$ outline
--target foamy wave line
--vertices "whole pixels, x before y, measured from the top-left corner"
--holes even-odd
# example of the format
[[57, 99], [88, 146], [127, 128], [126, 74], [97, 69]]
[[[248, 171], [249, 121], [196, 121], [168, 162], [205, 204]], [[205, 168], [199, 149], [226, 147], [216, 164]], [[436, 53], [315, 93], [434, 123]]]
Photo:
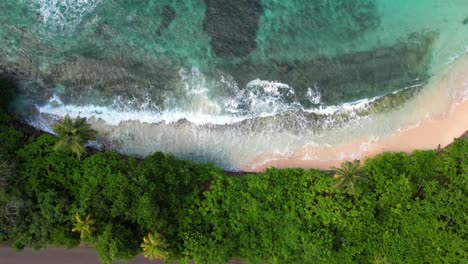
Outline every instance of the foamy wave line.
[[221, 125], [243, 121], [243, 118], [230, 116], [216, 115], [211, 115], [202, 113], [179, 111], [166, 111], [158, 112], [147, 110], [132, 110], [122, 111], [105, 106], [87, 105], [80, 106], [78, 105], [66, 105], [62, 103], [58, 96], [54, 95], [45, 106], [36, 106], [39, 112], [45, 114], [62, 117], [69, 115], [72, 117], [82, 116], [80, 117], [103, 119], [107, 124], [118, 126], [121, 122], [130, 121], [137, 121], [147, 123], [159, 123], [163, 122], [168, 123], [173, 123], [182, 120], [186, 120], [197, 125], [208, 124], [214, 124]]
[[[325, 106], [322, 105], [316, 108], [308, 109], [303, 109], [304, 112], [317, 114], [322, 115], [333, 115], [339, 113], [356, 113], [357, 111], [367, 109], [370, 105], [378, 100], [384, 98], [390, 94], [384, 94], [385, 95], [381, 95], [371, 98], [367, 98], [348, 103], [345, 103], [341, 105], [337, 105]], [[409, 89], [422, 87], [425, 83], [421, 83], [413, 85], [391, 92], [391, 94], [394, 95]]]
[[[118, 126], [121, 122], [132, 121], [137, 121], [145, 123], [174, 123], [183, 120], [185, 120], [196, 125], [205, 125], [209, 124], [216, 125], [228, 125], [259, 117], [271, 117], [281, 113], [277, 111], [257, 113], [251, 113], [246, 115], [224, 114], [215, 114], [205, 113], [201, 111], [190, 111], [179, 109], [164, 110], [159, 112], [152, 110], [122, 110], [112, 107], [92, 105], [93, 104], [83, 105], [64, 104], [56, 94], [45, 105], [41, 106], [35, 105], [40, 113], [61, 117], [68, 115], [75, 117], [79, 116], [89, 118], [95, 118], [104, 120], [108, 124]], [[356, 116], [359, 111], [367, 109], [374, 102], [386, 96], [385, 94], [368, 99], [364, 99], [340, 105], [322, 106], [311, 109], [300, 109], [306, 113], [312, 113], [325, 116], [331, 116], [338, 113], [352, 116]], [[392, 93], [395, 94], [410, 88], [420, 87], [424, 84], [418, 84], [401, 89]]]

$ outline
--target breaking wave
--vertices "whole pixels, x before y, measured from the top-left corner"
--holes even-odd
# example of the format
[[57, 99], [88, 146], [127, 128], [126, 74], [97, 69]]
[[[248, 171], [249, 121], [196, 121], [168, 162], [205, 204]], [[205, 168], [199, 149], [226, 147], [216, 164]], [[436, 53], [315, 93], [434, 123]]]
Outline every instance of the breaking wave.
[[48, 29], [54, 29], [63, 32], [73, 31], [82, 21], [83, 17], [91, 13], [103, 0], [32, 0], [33, 7], [38, 13], [42, 24]]
[[[64, 104], [60, 96], [55, 94], [46, 104], [36, 106], [40, 113], [61, 117], [67, 115], [101, 119], [110, 125], [118, 125], [122, 122], [131, 121], [137, 121], [151, 124], [164, 123], [168, 124], [185, 121], [198, 125], [230, 125], [251, 119], [271, 117], [288, 113], [299, 113], [320, 115], [324, 117], [339, 114], [354, 117], [368, 109], [378, 100], [386, 97], [387, 95], [378, 96], [338, 105], [325, 105], [320, 101], [321, 95], [316, 87], [307, 89], [308, 99], [314, 106], [306, 109], [295, 97], [295, 90], [286, 84], [256, 79], [250, 82], [244, 90], [237, 89], [232, 94], [222, 98], [215, 98], [210, 95], [209, 89], [199, 85], [191, 86], [188, 82], [184, 87], [184, 94], [183, 99], [167, 98], [163, 104], [159, 106], [151, 100], [150, 96], [146, 96], [143, 101], [127, 100], [117, 96], [110, 105], [80, 104]], [[403, 89], [392, 93], [394, 95], [409, 88], [421, 87], [422, 84]]]

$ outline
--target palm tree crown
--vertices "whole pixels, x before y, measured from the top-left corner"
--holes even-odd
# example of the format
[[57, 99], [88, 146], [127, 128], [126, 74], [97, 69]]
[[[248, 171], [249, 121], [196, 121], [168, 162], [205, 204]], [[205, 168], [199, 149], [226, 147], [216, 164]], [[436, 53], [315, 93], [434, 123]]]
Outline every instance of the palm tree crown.
[[90, 125], [86, 123], [86, 118], [80, 118], [79, 116], [73, 121], [68, 114], [63, 120], [58, 122], [52, 126], [53, 131], [59, 135], [59, 140], [54, 147], [54, 150], [70, 150], [75, 153], [80, 160], [81, 155], [87, 152], [84, 145], [87, 141], [92, 140], [96, 138], [97, 131], [92, 129]]
[[80, 238], [81, 240], [85, 240], [90, 237], [95, 229], [94, 229], [93, 225], [95, 224], [95, 220], [91, 219], [91, 215], [87, 215], [85, 219], [83, 220], [77, 213], [75, 217], [75, 223], [72, 232], [79, 232], [80, 234]]
[[143, 254], [148, 260], [160, 259], [164, 260], [168, 258], [169, 254], [166, 250], [167, 246], [166, 242], [163, 240], [161, 236], [157, 233], [154, 234], [150, 232], [146, 237], [144, 237], [142, 245], [141, 243], [141, 247], [143, 250]]
[[356, 186], [359, 181], [363, 181], [364, 179], [361, 174], [360, 167], [360, 160], [356, 160], [352, 162], [348, 161], [342, 163], [341, 168], [331, 167], [332, 169], [336, 171], [334, 177], [333, 177], [336, 182], [333, 186], [335, 188], [345, 190], [351, 195], [355, 196], [357, 194], [356, 190]]

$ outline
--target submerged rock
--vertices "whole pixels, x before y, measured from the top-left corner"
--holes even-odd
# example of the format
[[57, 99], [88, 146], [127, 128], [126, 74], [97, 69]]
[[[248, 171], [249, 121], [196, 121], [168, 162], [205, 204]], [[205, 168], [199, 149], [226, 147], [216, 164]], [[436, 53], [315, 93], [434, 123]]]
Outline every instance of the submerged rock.
[[156, 34], [160, 36], [162, 31], [164, 31], [172, 22], [175, 18], [176, 17], [176, 13], [174, 9], [170, 6], [164, 6], [162, 10], [162, 15], [163, 19], [161, 23], [156, 32]]
[[220, 57], [226, 58], [243, 57], [251, 53], [257, 46], [256, 39], [256, 35], [259, 25], [259, 20], [262, 13], [261, 0], [241, 0], [237, 1], [227, 0], [205, 0], [207, 7], [203, 24], [204, 30], [211, 36], [211, 46], [215, 54]]
[[[407, 40], [396, 43], [392, 46], [379, 48], [373, 50], [347, 54], [331, 58], [323, 57], [305, 61], [286, 62], [282, 61], [275, 61], [264, 63], [256, 61], [219, 65], [215, 68], [198, 75], [183, 77], [188, 79], [181, 80], [181, 65], [168, 58], [155, 59], [147, 56], [129, 58], [124, 56], [115, 58], [95, 58], [83, 56], [72, 56], [63, 61], [41, 65], [29, 56], [19, 57], [14, 60], [0, 60], [0, 70], [7, 71], [23, 80], [23, 91], [26, 96], [43, 102], [54, 93], [59, 94], [64, 103], [112, 104], [114, 99], [118, 97], [127, 102], [131, 101], [136, 109], [149, 99], [156, 105], [160, 106], [169, 99], [173, 99], [178, 96], [178, 92], [187, 93], [188, 85], [201, 85], [186, 83], [191, 82], [190, 78], [216, 80], [221, 76], [231, 76], [239, 89], [255, 95], [257, 90], [249, 90], [248, 84], [257, 79], [279, 81], [294, 89], [278, 89], [282, 104], [300, 103], [305, 109], [319, 103], [328, 104], [338, 104], [388, 93], [401, 88], [419, 83], [427, 79], [431, 45], [437, 36], [435, 33], [420, 34], [414, 33]], [[308, 95], [312, 86], [322, 102], [312, 102]], [[219, 89], [231, 89], [228, 87], [219, 87]], [[220, 92], [221, 96], [227, 95]]]
[[[428, 78], [428, 70], [430, 59], [430, 49], [433, 42], [437, 37], [437, 33], [432, 32], [424, 34], [414, 33], [409, 36], [407, 40], [396, 43], [392, 46], [379, 48], [369, 51], [356, 52], [330, 58], [323, 57], [305, 61], [285, 62], [279, 61], [267, 62], [249, 61], [220, 66], [221, 71], [234, 77], [235, 81], [242, 87], [246, 86], [251, 80], [259, 79], [264, 80], [273, 80], [287, 84], [295, 89], [297, 98], [307, 98], [306, 94], [309, 87], [317, 87], [321, 94], [323, 102], [327, 104], [337, 104], [369, 97], [373, 92], [374, 96], [390, 92], [403, 87], [417, 83]], [[306, 100], [302, 103], [307, 104]]]

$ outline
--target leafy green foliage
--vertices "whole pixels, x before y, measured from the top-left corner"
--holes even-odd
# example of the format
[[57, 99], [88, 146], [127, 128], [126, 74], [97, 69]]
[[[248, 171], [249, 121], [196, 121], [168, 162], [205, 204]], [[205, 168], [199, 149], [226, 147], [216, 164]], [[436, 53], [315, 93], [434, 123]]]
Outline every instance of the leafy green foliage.
[[103, 263], [111, 263], [115, 261], [127, 261], [133, 259], [139, 252], [137, 236], [133, 230], [127, 226], [117, 222], [115, 223], [108, 223], [105, 225], [101, 225], [100, 230], [100, 234], [96, 238], [93, 244], [95, 247], [99, 257]]
[[136, 180], [139, 192], [139, 198], [133, 208], [138, 209], [131, 213], [133, 220], [143, 227], [147, 230], [160, 230], [162, 235], [169, 241], [181, 243], [177, 235], [179, 228], [180, 220], [185, 218], [184, 212], [200, 197], [200, 190], [212, 174], [220, 171], [209, 165], [201, 165], [190, 162], [179, 160], [171, 155], [165, 155], [161, 153], [155, 153], [142, 161], [137, 168], [138, 176]]
[[[42, 248], [49, 244], [74, 246], [80, 242], [79, 237], [72, 231], [74, 216], [92, 214], [95, 221], [93, 236], [85, 240], [95, 246], [103, 262], [131, 259], [139, 252], [140, 238], [144, 237], [148, 230], [157, 228], [164, 231], [164, 237], [171, 237], [169, 251], [178, 252], [182, 246], [177, 234], [180, 220], [187, 208], [199, 197], [200, 189], [213, 172], [220, 172], [209, 165], [201, 165], [179, 160], [170, 155], [157, 153], [141, 161], [114, 153], [98, 153], [79, 161], [71, 152], [53, 151], [58, 139], [50, 135], [43, 135], [19, 150], [16, 159], [19, 165], [19, 175], [13, 180], [14, 190], [8, 197], [19, 197], [24, 205], [19, 212], [20, 222], [16, 223], [10, 236], [15, 246], [20, 249], [24, 247]], [[87, 219], [80, 219], [83, 223], [78, 229], [82, 231]]]
[[63, 120], [59, 121], [52, 126], [53, 131], [58, 134], [59, 139], [54, 147], [54, 150], [69, 150], [76, 154], [78, 159], [86, 152], [86, 148], [84, 146], [85, 143], [96, 138], [97, 131], [92, 129], [90, 125], [86, 123], [86, 118], [77, 117], [73, 121], [68, 114]]
[[11, 194], [21, 200], [23, 205], [17, 218], [22, 220], [15, 227], [12, 234], [15, 247], [20, 248], [26, 247], [41, 248], [49, 244], [73, 246], [79, 242], [71, 233], [72, 225], [71, 220], [74, 215], [71, 211], [74, 201], [76, 190], [73, 179], [74, 170], [79, 166], [79, 162], [71, 154], [63, 152], [56, 152], [51, 148], [56, 142], [56, 138], [50, 135], [43, 135], [34, 142], [19, 150], [17, 159], [19, 168], [18, 174], [12, 184], [14, 188]]
[[[0, 149], [0, 241], [4, 241], [8, 239], [17, 221], [19, 210], [21, 206], [21, 201], [14, 195], [10, 194], [12, 187], [12, 181], [16, 178], [18, 169], [16, 157], [16, 152], [23, 144], [24, 138], [23, 134], [8, 125], [0, 124]], [[1, 85], [1, 79], [0, 81], [0, 87]]]
[[[18, 248], [28, 247], [41, 248], [50, 245], [76, 246], [80, 242], [79, 235], [72, 231], [74, 216], [92, 214], [94, 233], [87, 241], [96, 248], [99, 256], [104, 263], [120, 260], [129, 260], [139, 253], [147, 252], [148, 257], [165, 257], [199, 263], [226, 263], [229, 259], [238, 258], [253, 262], [286, 263], [461, 263], [468, 258], [468, 217], [466, 206], [468, 199], [468, 140], [457, 140], [444, 151], [416, 151], [410, 155], [403, 153], [386, 153], [367, 160], [360, 169], [356, 163], [346, 165], [337, 172], [340, 177], [331, 177], [328, 173], [315, 170], [288, 169], [284, 170], [270, 169], [263, 173], [236, 178], [227, 176], [220, 170], [210, 165], [181, 161], [170, 155], [156, 153], [141, 160], [113, 153], [100, 153], [78, 160], [73, 153], [53, 151], [58, 139], [50, 135], [44, 135], [18, 149], [11, 147], [4, 152], [9, 158], [5, 172], [12, 173], [6, 188], [0, 194], [0, 203], [11, 206], [14, 218], [1, 218], [0, 240], [9, 240]], [[9, 127], [4, 137], [20, 147], [23, 141]], [[347, 177], [351, 175], [365, 177], [353, 192]], [[147, 230], [158, 230], [157, 234], [150, 236]], [[344, 189], [336, 188], [337, 180]], [[87, 219], [81, 219], [83, 229]], [[146, 236], [143, 246], [140, 239]]]
[[2, 143], [0, 145], [0, 160], [9, 160], [14, 161], [16, 158], [16, 152], [24, 143], [24, 138], [23, 134], [12, 127], [7, 125], [0, 124], [0, 139]]
[[13, 227], [17, 217], [19, 205], [15, 200], [7, 194], [10, 188], [10, 184], [12, 180], [16, 175], [16, 166], [6, 161], [0, 162], [0, 241], [6, 240]]
[[[332, 185], [333, 179], [323, 172], [314, 170], [305, 171], [294, 169], [281, 170], [271, 169], [262, 174], [249, 175], [239, 179], [219, 176], [212, 181], [209, 192], [204, 193], [206, 198], [198, 202], [190, 212], [194, 212], [187, 219], [185, 234], [187, 259], [193, 259], [198, 263], [224, 263], [232, 257], [241, 257], [256, 262], [264, 260], [274, 263], [332, 263], [335, 256], [344, 259], [348, 251], [355, 252], [355, 248], [365, 237], [363, 231], [366, 227], [367, 218], [372, 217], [371, 212], [364, 207], [368, 201], [351, 202], [344, 194], [334, 192]], [[348, 230], [352, 226], [357, 230]], [[199, 224], [197, 229], [192, 225]]]

